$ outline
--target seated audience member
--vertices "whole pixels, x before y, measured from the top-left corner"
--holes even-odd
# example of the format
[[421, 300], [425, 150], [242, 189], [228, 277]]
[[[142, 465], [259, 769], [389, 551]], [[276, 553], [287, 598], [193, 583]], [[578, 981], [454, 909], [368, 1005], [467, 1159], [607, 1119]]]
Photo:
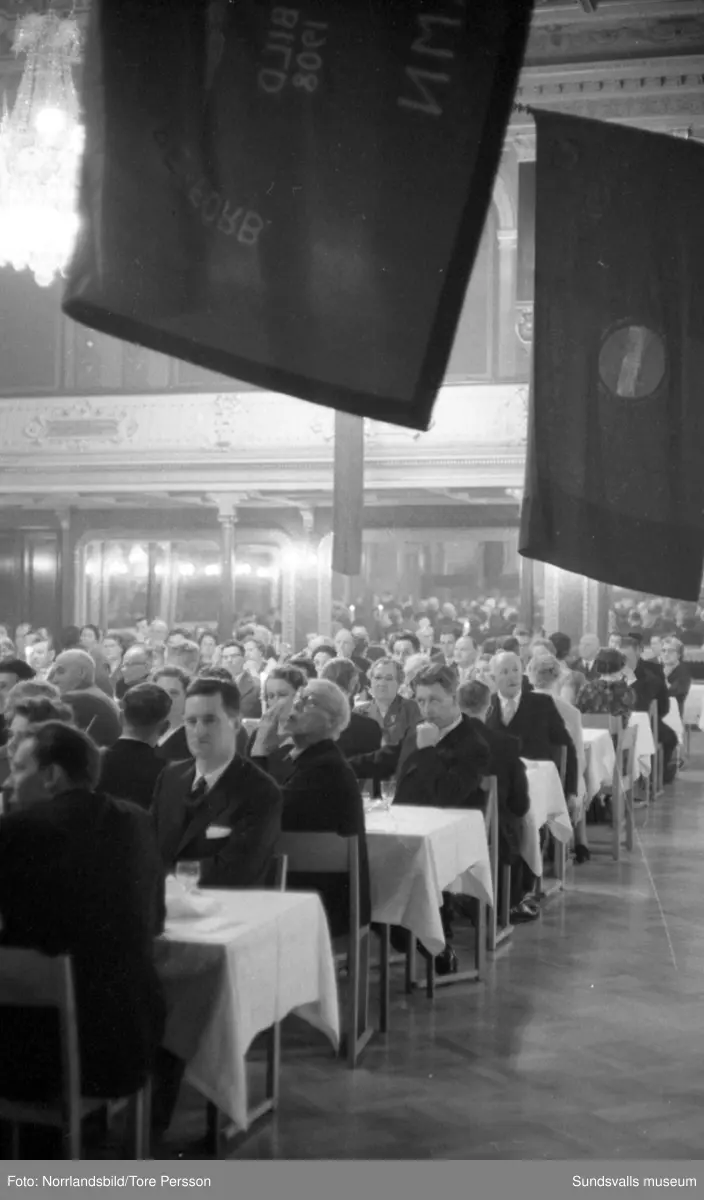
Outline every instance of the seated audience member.
[[[350, 720], [350, 705], [344, 692], [330, 680], [313, 680], [299, 692], [285, 718], [284, 729], [294, 745], [286, 760], [269, 758], [278, 743], [278, 727], [284, 701], [272, 707], [262, 719], [252, 750], [253, 761], [273, 771], [282, 788], [284, 804], [282, 826], [285, 831], [334, 832], [342, 836], [358, 836], [360, 848], [361, 902], [360, 920], [363, 925], [372, 919], [363, 804], [357, 779], [335, 742]], [[340, 936], [349, 930], [349, 893], [347, 877], [288, 874], [291, 884], [301, 890], [314, 890], [320, 892], [325, 905], [333, 936]]]
[[45, 639], [36, 634], [28, 644], [25, 651], [27, 664], [35, 671], [37, 679], [46, 679], [50, 668], [54, 660], [55, 654], [52, 646], [51, 639]]
[[215, 658], [218, 643], [215, 635], [208, 631], [204, 631], [200, 636], [198, 641], [199, 651], [199, 668], [207, 667], [212, 664]]
[[[43, 695], [16, 696], [17, 688], [32, 686], [32, 680], [18, 686], [9, 693], [6, 711], [8, 737], [7, 744], [0, 749], [0, 787], [5, 788], [11, 773], [12, 764], [17, 747], [30, 726], [53, 720], [68, 724], [73, 724], [73, 713], [69, 707], [61, 703], [57, 692], [55, 697]], [[11, 807], [12, 800], [11, 791], [7, 794], [7, 806], [0, 806], [0, 812]]]
[[476, 644], [471, 636], [465, 634], [457, 640], [454, 650], [454, 659], [458, 672], [458, 678], [460, 685], [470, 681], [472, 671], [477, 659], [478, 653]]
[[[242, 723], [245, 718], [240, 714], [240, 725], [236, 739], [236, 752], [243, 757], [249, 757], [248, 747], [251, 737]], [[230, 671], [222, 667], [206, 667], [199, 672], [198, 678], [218, 679], [225, 682], [232, 682], [232, 676]], [[185, 742], [187, 753], [184, 757], [192, 758], [187, 742]], [[185, 696], [184, 698], [184, 717], [185, 715]], [[184, 741], [185, 739], [185, 725], [184, 727]]]
[[309, 680], [315, 679], [318, 677], [315, 665], [311, 657], [303, 652], [292, 656], [289, 661], [290, 665], [294, 666], [303, 671]]
[[333, 644], [319, 641], [312, 643], [311, 650], [311, 657], [316, 669], [317, 677], [322, 677], [322, 673], [326, 665], [337, 657], [337, 653]]
[[258, 719], [261, 715], [261, 699], [260, 684], [245, 667], [245, 648], [239, 641], [232, 640], [223, 644], [217, 657], [217, 661], [212, 665], [227, 669], [237, 686], [240, 696], [240, 717], [247, 719]]
[[577, 788], [576, 803], [570, 813], [575, 831], [575, 856], [578, 863], [586, 862], [590, 857], [586, 841], [585, 813], [588, 801], [585, 774], [586, 770], [586, 760], [580, 711], [561, 696], [561, 687], [564, 676], [557, 658], [545, 655], [532, 659], [528, 668], [529, 677], [533, 685], [535, 694], [550, 696], [555, 704], [573, 743], [577, 757]]
[[445, 665], [431, 664], [417, 679], [416, 699], [421, 717], [419, 724], [408, 731], [401, 745], [384, 747], [375, 753], [356, 756], [351, 763], [358, 778], [386, 779], [396, 775], [396, 803], [403, 805], [460, 808], [484, 808], [486, 798], [479, 781], [487, 774], [489, 755], [487, 744], [459, 709], [457, 674]]
[[537, 657], [544, 656], [555, 657], [555, 648], [553, 643], [550, 639], [543, 637], [536, 637], [532, 639], [530, 647], [531, 652], [529, 661], [524, 664], [524, 668], [527, 672], [528, 665], [531, 660]]
[[552, 697], [521, 691], [522, 671], [519, 656], [501, 652], [494, 661], [494, 668], [497, 690], [487, 721], [488, 728], [503, 730], [520, 740], [521, 756], [531, 760], [555, 761], [555, 751], [562, 746], [567, 750], [567, 762], [565, 792], [568, 802], [574, 803], [578, 787], [578, 771], [576, 750]]
[[[461, 686], [459, 693], [460, 708], [489, 747], [490, 759], [486, 773], [497, 778], [499, 837], [499, 864], [512, 867], [510, 904], [512, 924], [535, 920], [539, 914], [539, 907], [526, 898], [533, 880], [525, 881], [521, 853], [521, 838], [523, 830], [523, 820], [529, 809], [530, 803], [526, 770], [520, 756], [520, 745], [517, 739], [501, 730], [487, 728], [486, 720], [492, 701], [492, 693], [485, 684], [477, 680]], [[496, 901], [500, 908], [500, 897]]]
[[63, 652], [59, 655], [50, 671], [49, 681], [58, 687], [63, 700], [73, 711], [78, 728], [87, 732], [99, 747], [108, 747], [114, 744], [120, 735], [120, 724], [117, 706], [95, 685], [95, 662], [89, 653], [83, 650], [76, 649]]
[[356, 711], [376, 721], [382, 732], [382, 745], [399, 746], [408, 732], [416, 727], [420, 720], [420, 711], [415, 700], [404, 698], [399, 691], [403, 678], [403, 670], [401, 664], [395, 659], [381, 657], [373, 663], [369, 673], [371, 698], [357, 707]]
[[[179, 667], [164, 667], [155, 671], [151, 678], [153, 683], [164, 690], [170, 699], [171, 705], [168, 716], [168, 727], [159, 738], [155, 747], [155, 755], [162, 762], [182, 762], [191, 758], [185, 731], [185, 705], [187, 689], [192, 681], [192, 677]], [[229, 672], [225, 672], [227, 679], [231, 678]]]
[[94, 660], [95, 666], [95, 686], [109, 698], [114, 700], [114, 689], [111, 679], [111, 675], [110, 666], [105, 655], [102, 644], [98, 644], [91, 647], [88, 652]]
[[520, 650], [520, 643], [516, 637], [510, 635], [496, 639], [497, 648], [496, 653], [503, 651], [511, 653], [519, 654]]
[[680, 710], [680, 714], [684, 715], [684, 705], [692, 684], [692, 679], [688, 668], [682, 659], [684, 650], [681, 640], [671, 637], [666, 637], [662, 642], [662, 662], [669, 695], [676, 700]]
[[517, 640], [519, 644], [519, 649], [518, 654], [523, 665], [526, 666], [531, 656], [531, 651], [532, 635], [526, 625], [519, 624], [514, 627], [513, 635]]
[[[72, 957], [80, 1042], [81, 1094], [115, 1099], [138, 1089], [148, 1077], [164, 1026], [164, 1004], [153, 960], [154, 940], [163, 927], [163, 874], [148, 816], [139, 809], [95, 792], [100, 769], [100, 754], [89, 737], [66, 724], [53, 721], [30, 728], [15, 750], [12, 773], [14, 810], [0, 819], [0, 909], [2, 946], [33, 948], [49, 955], [66, 954]], [[33, 1100], [51, 1099], [58, 1091], [60, 1065], [52, 1014], [19, 1008], [4, 1011], [0, 1031], [0, 1092], [10, 1098]]]
[[140, 683], [148, 682], [156, 662], [155, 653], [149, 645], [137, 642], [125, 651], [120, 668], [120, 678], [115, 686], [116, 699], [121, 700], [129, 688]]
[[594, 664], [596, 678], [587, 681], [577, 695], [576, 706], [582, 714], [607, 714], [620, 717], [625, 728], [635, 707], [636, 701], [635, 691], [624, 680], [625, 659], [619, 650], [601, 649], [598, 654]]
[[357, 668], [360, 676], [364, 676], [368, 671], [371, 664], [369, 659], [360, 651], [358, 640], [352, 631], [343, 628], [336, 633], [334, 642], [337, 656], [342, 659], [350, 659]]
[[662, 638], [656, 634], [651, 634], [646, 646], [644, 642], [642, 653], [642, 657], [644, 661], [651, 661], [662, 665]]
[[198, 670], [200, 659], [200, 650], [197, 642], [186, 640], [175, 646], [168, 645], [165, 654], [164, 667], [177, 667], [193, 677]]
[[[355, 755], [373, 752], [381, 746], [382, 736], [378, 723], [368, 717], [352, 709], [348, 725], [340, 734], [337, 740], [338, 749], [348, 759]], [[351, 707], [359, 686], [359, 670], [352, 660], [337, 657], [324, 667], [321, 678], [335, 683], [345, 694]]]
[[81, 648], [90, 652], [91, 649], [99, 644], [101, 640], [101, 631], [96, 625], [88, 624], [82, 627], [80, 631], [79, 643]]
[[7, 739], [7, 732], [5, 726], [5, 710], [8, 696], [18, 683], [35, 680], [35, 670], [20, 658], [5, 658], [0, 663], [0, 744], [4, 744]]
[[617, 632], [613, 632], [609, 634], [607, 646], [610, 649], [620, 651], [621, 647], [622, 636]]
[[[278, 746], [272, 749], [269, 756], [269, 769], [274, 762], [272, 756], [287, 757], [293, 746], [292, 738], [286, 731], [285, 724], [296, 696], [308, 684], [308, 675], [291, 663], [271, 669], [266, 679], [264, 687], [264, 696], [265, 712], [269, 712], [273, 707], [277, 705], [278, 721]], [[248, 753], [250, 753], [256, 738], [256, 729], [249, 740]], [[270, 743], [274, 747], [273, 734]], [[275, 774], [274, 770], [268, 769], [270, 774]]]
[[181, 860], [199, 860], [201, 865], [201, 886], [217, 888], [257, 887], [263, 884], [279, 836], [281, 819], [281, 795], [275, 783], [255, 765], [235, 752], [240, 724], [239, 690], [232, 680], [199, 677], [189, 685], [185, 705], [185, 722], [188, 747], [195, 761], [166, 764], [155, 790], [152, 812], [156, 834], [165, 869], [170, 873]]
[[582, 672], [588, 682], [597, 678], [596, 661], [601, 648], [598, 636], [586, 632], [579, 641], [579, 656], [573, 664], [574, 670]]
[[493, 673], [493, 663], [494, 655], [482, 653], [477, 659], [472, 669], [470, 682], [477, 681], [485, 684], [493, 695], [496, 691], [496, 685]]
[[458, 667], [455, 655], [457, 643], [462, 633], [461, 626], [454, 625], [450, 624], [440, 629], [439, 638], [440, 653], [438, 657], [438, 663], [452, 668], [458, 673]]
[[116, 743], [103, 754], [99, 790], [118, 799], [128, 800], [144, 809], [150, 808], [157, 780], [165, 764], [154, 752], [159, 740], [167, 732], [171, 701], [166, 691], [154, 683], [143, 683], [129, 689], [122, 702], [122, 733]]
[[649, 712], [651, 704], [655, 701], [657, 705], [658, 721], [658, 740], [663, 745], [664, 763], [664, 783], [674, 782], [677, 767], [676, 760], [677, 736], [672, 728], [665, 723], [665, 718], [669, 715], [670, 699], [665, 675], [662, 666], [653, 662], [644, 662], [641, 656], [642, 646], [642, 636], [636, 631], [622, 638], [622, 651], [625, 661], [624, 677], [635, 693], [636, 698], [635, 711]]
[[429, 655], [417, 653], [411, 655], [404, 660], [396, 659], [402, 665], [404, 673], [404, 681], [399, 691], [402, 697], [408, 699], [414, 699], [417, 679], [423, 672], [435, 664]]
[[400, 662], [404, 667], [410, 657], [421, 653], [421, 647], [418, 637], [410, 631], [402, 631], [391, 636], [388, 643], [391, 657]]
[[122, 679], [121, 668], [123, 657], [127, 647], [121, 636], [116, 633], [108, 632], [103, 641], [102, 648], [108, 668], [109, 678], [114, 695], [117, 695], [117, 687]]

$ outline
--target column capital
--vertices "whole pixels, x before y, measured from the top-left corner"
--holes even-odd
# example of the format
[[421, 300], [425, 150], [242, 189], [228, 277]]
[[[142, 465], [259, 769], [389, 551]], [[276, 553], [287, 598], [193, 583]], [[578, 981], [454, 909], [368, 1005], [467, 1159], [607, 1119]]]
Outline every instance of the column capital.
[[216, 506], [218, 519], [219, 523], [235, 524], [238, 519], [238, 506], [242, 497], [226, 493], [208, 493], [207, 499]]

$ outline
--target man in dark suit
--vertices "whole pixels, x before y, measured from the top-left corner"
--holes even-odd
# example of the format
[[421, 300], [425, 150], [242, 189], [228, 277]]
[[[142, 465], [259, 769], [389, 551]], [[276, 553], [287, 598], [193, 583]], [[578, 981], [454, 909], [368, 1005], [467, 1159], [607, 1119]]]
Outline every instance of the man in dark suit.
[[218, 666], [225, 668], [230, 672], [238, 688], [240, 695], [240, 717], [246, 719], [260, 719], [262, 712], [260, 682], [245, 667], [245, 653], [243, 643], [234, 640], [225, 643], [221, 648]]
[[554, 761], [556, 748], [565, 747], [567, 751], [567, 762], [565, 792], [567, 798], [576, 797], [578, 768], [576, 750], [562, 719], [551, 697], [522, 690], [522, 670], [520, 658], [516, 654], [502, 653], [495, 659], [494, 670], [497, 692], [486, 722], [487, 728], [506, 732], [520, 741], [521, 756], [528, 759]]
[[355, 712], [351, 707], [359, 687], [359, 670], [351, 659], [337, 657], [330, 660], [323, 669], [321, 677], [334, 683], [345, 693], [351, 708], [349, 723], [336, 740], [338, 748], [345, 758], [349, 759], [355, 755], [374, 752], [382, 745], [382, 732], [378, 723], [369, 717]]
[[[292, 738], [293, 748], [287, 760], [272, 753], [278, 745], [278, 726], [286, 700], [273, 705], [261, 720], [252, 750], [252, 760], [273, 771], [282, 788], [284, 801], [282, 826], [286, 831], [329, 832], [358, 837], [360, 853], [361, 923], [368, 923], [371, 918], [370, 887], [363, 804], [357, 779], [335, 743], [350, 718], [349, 702], [341, 689], [329, 680], [313, 680], [299, 692], [284, 723], [284, 731]], [[298, 889], [319, 891], [325, 905], [333, 936], [341, 935], [349, 930], [349, 883], [345, 877], [292, 874], [289, 879]]]
[[580, 639], [579, 648], [579, 655], [572, 664], [572, 669], [581, 672], [587, 681], [594, 681], [598, 676], [596, 669], [596, 662], [600, 649], [600, 640], [596, 634], [587, 633]]
[[354, 756], [351, 764], [358, 778], [370, 778], [378, 781], [397, 776], [395, 799], [398, 804], [437, 807], [484, 808], [485, 796], [480, 780], [488, 773], [489, 749], [484, 738], [461, 712], [458, 701], [458, 681], [454, 667], [441, 664], [431, 664], [416, 679], [416, 701], [420, 710], [421, 722], [407, 733], [400, 745], [386, 746], [374, 753]]
[[[162, 763], [185, 761], [192, 757], [188, 748], [184, 721], [186, 696], [192, 677], [180, 667], [168, 666], [156, 670], [152, 677], [153, 683], [164, 690], [171, 702], [168, 727], [155, 746], [155, 754]], [[230, 673], [225, 671], [225, 678], [231, 678]]]
[[479, 681], [472, 681], [462, 686], [459, 695], [460, 708], [489, 746], [491, 759], [487, 773], [497, 778], [499, 833], [498, 864], [512, 867], [511, 884], [511, 916], [513, 922], [535, 920], [539, 913], [537, 906], [525, 905], [524, 898], [531, 885], [531, 880], [525, 885], [522, 869], [521, 840], [523, 821], [530, 807], [530, 802], [526, 770], [520, 756], [519, 740], [501, 730], [488, 728], [485, 723], [492, 704], [492, 694], [487, 685]]
[[202, 887], [233, 888], [262, 886], [281, 829], [282, 795], [274, 782], [253, 763], [238, 756], [235, 749], [240, 725], [239, 694], [236, 684], [213, 678], [200, 678], [191, 683], [186, 696], [185, 721], [188, 744], [194, 760], [166, 765], [155, 790], [152, 815], [164, 866], [170, 872], [180, 860], [200, 860]]
[[669, 783], [673, 782], [676, 774], [676, 765], [673, 760], [677, 746], [677, 737], [673, 729], [663, 721], [669, 715], [670, 701], [666, 678], [662, 666], [654, 661], [647, 661], [642, 658], [642, 636], [636, 631], [622, 638], [621, 650], [626, 662], [624, 677], [636, 694], [635, 711], [648, 712], [653, 702], [657, 703], [658, 721], [658, 740], [663, 745], [664, 757], [664, 782]]
[[151, 682], [136, 685], [127, 691], [122, 702], [122, 733], [115, 745], [103, 752], [100, 785], [101, 790], [112, 797], [129, 800], [144, 809], [150, 809], [157, 780], [164, 766], [164, 761], [156, 756], [155, 748], [159, 739], [168, 728], [171, 701], [165, 690]]
[[[14, 811], [0, 819], [0, 911], [3, 945], [36, 949], [44, 953], [72, 955], [81, 1052], [81, 1086], [84, 1095], [117, 1097], [131, 1093], [144, 1083], [163, 1032], [164, 1005], [153, 961], [153, 941], [163, 927], [164, 905], [163, 873], [149, 818], [141, 809], [95, 792], [100, 769], [99, 751], [85, 734], [61, 722], [52, 721], [29, 729], [14, 754], [12, 777], [15, 799]], [[0, 1027], [0, 1082], [4, 1096], [41, 1099], [57, 1094], [58, 1064], [52, 1015], [5, 1009]]]

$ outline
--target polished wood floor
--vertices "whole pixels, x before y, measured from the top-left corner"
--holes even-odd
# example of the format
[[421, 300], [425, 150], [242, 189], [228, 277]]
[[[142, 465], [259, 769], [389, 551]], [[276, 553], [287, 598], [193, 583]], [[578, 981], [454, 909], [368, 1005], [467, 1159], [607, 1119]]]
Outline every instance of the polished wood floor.
[[[511, 943], [489, 962], [486, 982], [441, 990], [432, 1004], [421, 994], [405, 997], [400, 970], [394, 984], [391, 1033], [374, 1039], [355, 1073], [333, 1058], [324, 1040], [295, 1019], [285, 1024], [281, 1103], [277, 1117], [230, 1151], [230, 1157], [254, 1159], [530, 1159], [607, 1158], [673, 1159], [700, 1158], [704, 1141], [704, 1073], [700, 1054], [704, 987], [704, 735], [696, 735], [689, 767], [647, 813], [639, 811], [637, 847], [617, 865], [605, 853], [569, 870], [567, 894], [550, 900], [537, 924], [518, 928]], [[170, 1154], [193, 1154], [192, 1140], [204, 1131], [204, 1102], [186, 1088], [166, 1148]]]

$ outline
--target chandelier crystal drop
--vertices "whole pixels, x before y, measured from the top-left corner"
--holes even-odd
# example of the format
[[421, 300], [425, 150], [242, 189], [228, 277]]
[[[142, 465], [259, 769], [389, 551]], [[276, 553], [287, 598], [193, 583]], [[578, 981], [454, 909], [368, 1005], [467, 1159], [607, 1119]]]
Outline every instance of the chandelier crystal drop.
[[28, 56], [11, 113], [4, 99], [0, 133], [0, 265], [11, 265], [16, 271], [31, 270], [39, 287], [48, 287], [69, 265], [78, 232], [77, 189], [84, 139], [72, 69], [79, 59], [80, 33], [76, 20], [49, 13], [28, 15], [17, 22], [14, 40], [14, 53]]

